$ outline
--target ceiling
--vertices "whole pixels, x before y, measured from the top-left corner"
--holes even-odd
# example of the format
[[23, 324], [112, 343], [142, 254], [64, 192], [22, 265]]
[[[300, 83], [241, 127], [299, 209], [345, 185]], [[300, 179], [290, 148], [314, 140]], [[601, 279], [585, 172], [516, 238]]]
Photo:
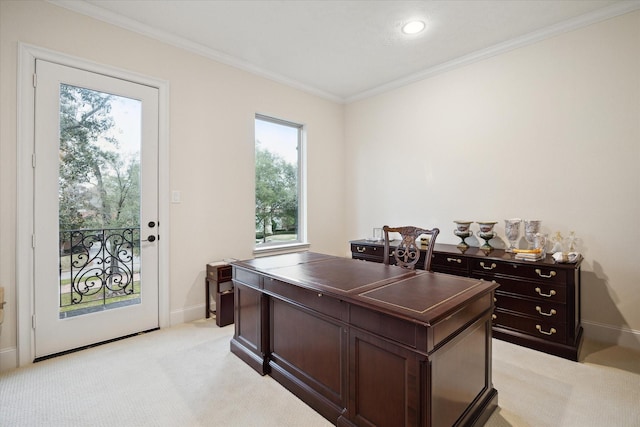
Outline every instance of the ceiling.
[[[103, 20], [234, 66], [339, 102], [349, 102], [409, 83], [449, 69], [640, 8], [640, 1], [599, 0], [457, 1], [324, 1], [296, 0], [283, 1], [141, 0], [49, 0], [54, 4]], [[428, 28], [418, 35], [408, 36], [401, 33], [401, 26], [412, 18], [425, 21]]]

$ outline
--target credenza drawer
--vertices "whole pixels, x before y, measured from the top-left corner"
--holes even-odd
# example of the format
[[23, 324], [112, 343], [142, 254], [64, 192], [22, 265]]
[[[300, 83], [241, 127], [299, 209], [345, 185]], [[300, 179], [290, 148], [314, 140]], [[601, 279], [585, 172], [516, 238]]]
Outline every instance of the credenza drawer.
[[495, 310], [493, 317], [493, 326], [504, 327], [533, 336], [547, 340], [563, 343], [566, 339], [566, 324], [539, 320], [512, 313], [508, 313], [500, 310]]
[[351, 244], [351, 250], [353, 254], [357, 254], [363, 256], [375, 257], [379, 257], [381, 262], [384, 254], [384, 248], [381, 246], [371, 246], [367, 245]]
[[531, 265], [503, 262], [496, 260], [491, 260], [473, 259], [471, 267], [473, 272], [480, 273], [485, 273], [507, 275], [533, 279], [545, 283], [565, 284], [567, 280], [566, 276], [567, 272], [563, 269], [553, 268], [553, 266], [531, 264]]
[[[530, 265], [518, 265], [518, 276], [533, 279], [542, 283], [551, 283], [563, 285], [567, 283], [567, 270], [565, 269], [554, 268], [553, 266], [532, 264]], [[572, 269], [570, 273], [573, 273]]]
[[432, 262], [431, 266], [434, 271], [438, 271], [459, 273], [461, 275], [466, 275], [468, 268], [468, 258], [444, 253], [434, 253], [432, 258]]
[[523, 296], [531, 297], [541, 301], [558, 303], [562, 304], [566, 304], [566, 287], [555, 284], [545, 284], [509, 278], [504, 277], [494, 278], [500, 286], [496, 292], [500, 294], [513, 294]]
[[[374, 262], [382, 263], [384, 258], [384, 246], [380, 245], [356, 244], [352, 243], [351, 246], [352, 258], [362, 260]], [[392, 255], [390, 253], [390, 263], [395, 264], [395, 261]]]
[[555, 303], [548, 301], [536, 301], [519, 297], [496, 293], [496, 306], [501, 309], [519, 313], [545, 321], [561, 322], [565, 322], [566, 318], [566, 305]]

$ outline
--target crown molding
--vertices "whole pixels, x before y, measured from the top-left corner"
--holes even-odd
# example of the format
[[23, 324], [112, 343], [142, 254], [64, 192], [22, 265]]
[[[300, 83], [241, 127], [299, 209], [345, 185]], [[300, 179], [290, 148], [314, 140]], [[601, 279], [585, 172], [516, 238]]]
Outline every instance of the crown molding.
[[72, 11], [122, 28], [162, 42], [173, 46], [253, 74], [337, 103], [344, 103], [344, 98], [319, 89], [265, 69], [227, 54], [166, 32], [83, 1], [71, 0], [45, 0], [49, 3]]
[[640, 9], [640, 0], [625, 1], [576, 17], [525, 35], [472, 53], [438, 65], [400, 79], [395, 80], [347, 98], [343, 101], [346, 104], [371, 97], [429, 78], [442, 73], [508, 52], [512, 50], [536, 43], [546, 39], [618, 16]]
[[152, 27], [135, 20], [127, 18], [83, 1], [71, 0], [46, 0], [47, 2], [165, 43], [250, 73], [337, 103], [346, 104], [378, 95], [434, 76], [467, 65], [574, 30], [640, 9], [640, 0], [621, 1], [610, 6], [582, 15], [525, 35], [472, 53], [421, 71], [345, 98], [327, 92], [257, 66], [232, 56]]

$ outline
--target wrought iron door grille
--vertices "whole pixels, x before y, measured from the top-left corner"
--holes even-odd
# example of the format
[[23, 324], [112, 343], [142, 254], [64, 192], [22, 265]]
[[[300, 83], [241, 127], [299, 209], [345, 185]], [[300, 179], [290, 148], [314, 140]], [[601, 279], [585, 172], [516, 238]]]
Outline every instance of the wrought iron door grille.
[[128, 228], [66, 230], [60, 232], [60, 274], [59, 278], [60, 288], [60, 318], [137, 303], [140, 301], [140, 269], [139, 264], [140, 228]]

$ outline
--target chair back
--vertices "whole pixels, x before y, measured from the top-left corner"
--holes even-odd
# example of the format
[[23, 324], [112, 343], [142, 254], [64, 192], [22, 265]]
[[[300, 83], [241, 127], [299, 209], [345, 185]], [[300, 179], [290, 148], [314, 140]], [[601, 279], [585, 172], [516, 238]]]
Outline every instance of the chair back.
[[[420, 249], [425, 251], [424, 269], [431, 272], [431, 261], [437, 235], [439, 234], [439, 228], [428, 229], [424, 229], [412, 226], [394, 227], [385, 226], [383, 227], [384, 235], [384, 263], [388, 265], [390, 260], [390, 244], [389, 233], [394, 232], [400, 233], [402, 239], [393, 252], [394, 257], [397, 265], [409, 269], [415, 269], [417, 263], [420, 257]], [[421, 235], [429, 235], [429, 240], [427, 246], [416, 243], [416, 241]]]

